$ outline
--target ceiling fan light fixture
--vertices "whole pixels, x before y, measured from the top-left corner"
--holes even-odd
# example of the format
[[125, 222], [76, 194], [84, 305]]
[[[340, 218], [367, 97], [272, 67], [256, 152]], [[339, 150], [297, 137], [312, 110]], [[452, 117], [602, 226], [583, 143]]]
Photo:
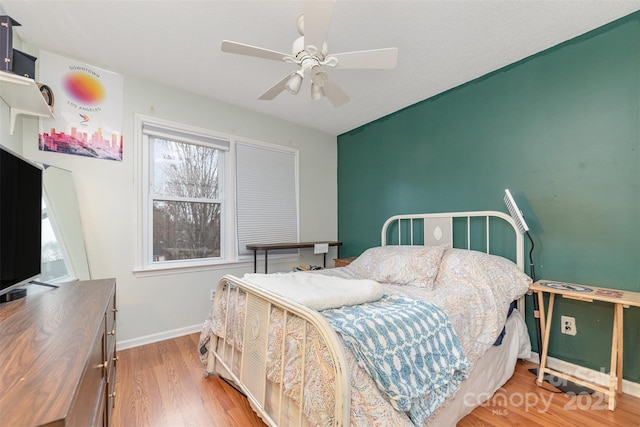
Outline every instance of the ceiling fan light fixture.
[[327, 72], [322, 70], [320, 66], [315, 66], [313, 67], [312, 67], [310, 72], [312, 81], [316, 86], [322, 87], [326, 84], [329, 78]]
[[311, 98], [314, 100], [318, 100], [326, 96], [325, 92], [322, 86], [317, 85], [316, 83], [312, 83], [311, 86]]
[[304, 75], [301, 71], [295, 71], [288, 80], [285, 86], [289, 93], [296, 95], [298, 94], [301, 87]]

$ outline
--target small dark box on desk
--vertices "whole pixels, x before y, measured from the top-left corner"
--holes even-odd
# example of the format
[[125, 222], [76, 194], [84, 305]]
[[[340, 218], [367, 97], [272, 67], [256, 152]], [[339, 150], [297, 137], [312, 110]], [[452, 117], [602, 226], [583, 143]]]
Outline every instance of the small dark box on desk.
[[15, 74], [33, 79], [35, 78], [35, 62], [37, 58], [24, 52], [20, 51], [16, 49], [13, 49], [13, 61], [12, 70]]
[[7, 71], [12, 71], [13, 53], [12, 40], [13, 42], [13, 26], [20, 26], [20, 24], [7, 15], [2, 15], [0, 18], [0, 70]]

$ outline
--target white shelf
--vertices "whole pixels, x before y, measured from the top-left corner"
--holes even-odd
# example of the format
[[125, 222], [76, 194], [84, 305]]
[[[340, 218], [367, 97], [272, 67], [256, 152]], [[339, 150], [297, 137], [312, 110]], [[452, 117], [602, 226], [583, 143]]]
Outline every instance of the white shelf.
[[11, 115], [10, 128], [10, 133], [13, 134], [15, 125], [16, 117], [21, 114], [43, 117], [53, 117], [52, 111], [42, 95], [35, 81], [32, 79], [7, 72], [0, 71], [0, 97], [7, 103], [10, 108]]

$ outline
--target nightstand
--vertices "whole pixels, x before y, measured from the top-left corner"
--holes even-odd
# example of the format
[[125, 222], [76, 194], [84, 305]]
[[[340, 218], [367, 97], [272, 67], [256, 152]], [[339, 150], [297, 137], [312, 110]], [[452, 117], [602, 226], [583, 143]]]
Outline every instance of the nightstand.
[[[608, 399], [608, 410], [614, 410], [616, 393], [622, 393], [623, 359], [623, 309], [632, 306], [640, 307], [640, 293], [613, 289], [544, 280], [540, 280], [532, 284], [529, 289], [537, 293], [540, 310], [540, 322], [543, 333], [543, 343], [537, 382], [541, 385], [545, 372], [603, 393]], [[594, 301], [614, 303], [614, 311], [609, 388], [603, 387], [579, 379], [567, 374], [546, 367], [547, 361], [549, 340], [555, 295], [559, 294], [564, 298], [578, 300], [590, 303]], [[546, 316], [544, 312], [544, 300], [543, 296], [544, 292], [549, 293], [549, 301]]]
[[348, 265], [354, 260], [358, 257], [348, 257], [346, 258], [335, 258], [334, 260], [336, 269], [338, 267], [344, 267]]

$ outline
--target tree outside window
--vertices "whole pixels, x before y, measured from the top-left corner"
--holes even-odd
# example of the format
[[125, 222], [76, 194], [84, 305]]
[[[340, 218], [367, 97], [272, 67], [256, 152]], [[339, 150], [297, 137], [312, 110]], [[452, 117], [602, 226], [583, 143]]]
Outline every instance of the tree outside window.
[[168, 140], [151, 137], [153, 153], [152, 218], [153, 262], [160, 262], [221, 257], [222, 203], [221, 171], [223, 151], [207, 146]]

